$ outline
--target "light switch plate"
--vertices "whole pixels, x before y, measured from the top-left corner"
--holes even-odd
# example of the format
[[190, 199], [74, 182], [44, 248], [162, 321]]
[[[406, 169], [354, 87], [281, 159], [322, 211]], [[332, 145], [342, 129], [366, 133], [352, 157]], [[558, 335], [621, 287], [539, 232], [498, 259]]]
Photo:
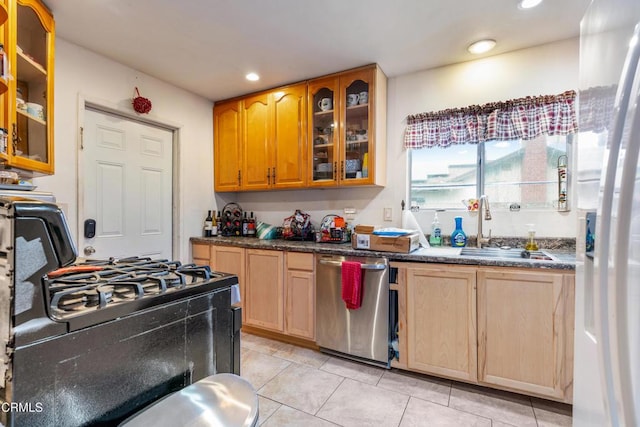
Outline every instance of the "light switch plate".
[[383, 220], [386, 221], [392, 221], [392, 208], [390, 207], [385, 207], [383, 210]]

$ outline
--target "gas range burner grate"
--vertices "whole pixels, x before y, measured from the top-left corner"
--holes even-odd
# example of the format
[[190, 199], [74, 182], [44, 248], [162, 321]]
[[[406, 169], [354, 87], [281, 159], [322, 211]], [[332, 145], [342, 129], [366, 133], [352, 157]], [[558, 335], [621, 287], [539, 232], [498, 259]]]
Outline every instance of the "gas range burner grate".
[[49, 273], [44, 280], [49, 298], [50, 315], [55, 318], [64, 318], [66, 314], [105, 309], [116, 305], [173, 293], [177, 294], [188, 289], [208, 284], [217, 279], [228, 276], [223, 273], [212, 272], [209, 266], [198, 266], [194, 264], [182, 265], [179, 261], [157, 260], [136, 257], [123, 259], [91, 260]]

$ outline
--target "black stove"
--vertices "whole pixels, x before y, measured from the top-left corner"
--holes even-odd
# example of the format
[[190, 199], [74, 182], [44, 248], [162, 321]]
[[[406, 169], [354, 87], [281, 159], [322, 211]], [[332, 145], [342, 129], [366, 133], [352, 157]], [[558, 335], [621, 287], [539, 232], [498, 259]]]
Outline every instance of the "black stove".
[[117, 318], [127, 314], [142, 310], [180, 298], [185, 298], [212, 291], [218, 288], [232, 286], [238, 283], [236, 275], [212, 271], [209, 266], [200, 266], [193, 264], [182, 264], [178, 261], [158, 260], [147, 258], [132, 257], [124, 259], [89, 260], [50, 272], [44, 278], [44, 286], [49, 316], [55, 321], [68, 323], [68, 331], [74, 331]]
[[237, 294], [238, 280], [235, 275], [213, 271], [208, 267], [162, 259], [132, 258], [79, 261], [63, 212], [54, 203], [0, 197], [0, 408], [0, 425], [70, 427], [90, 425], [115, 425], [152, 402], [207, 376], [225, 372], [239, 374], [241, 312], [231, 295]]

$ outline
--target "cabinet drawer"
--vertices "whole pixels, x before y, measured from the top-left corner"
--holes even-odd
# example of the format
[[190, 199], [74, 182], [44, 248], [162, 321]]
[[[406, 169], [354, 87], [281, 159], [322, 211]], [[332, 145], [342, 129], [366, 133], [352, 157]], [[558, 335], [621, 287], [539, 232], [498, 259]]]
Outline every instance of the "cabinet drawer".
[[288, 252], [287, 251], [286, 262], [287, 269], [303, 270], [308, 271], [313, 271], [314, 257], [312, 253]]
[[209, 260], [210, 258], [210, 247], [209, 245], [199, 244], [193, 244], [192, 247], [192, 257], [195, 259], [205, 259]]

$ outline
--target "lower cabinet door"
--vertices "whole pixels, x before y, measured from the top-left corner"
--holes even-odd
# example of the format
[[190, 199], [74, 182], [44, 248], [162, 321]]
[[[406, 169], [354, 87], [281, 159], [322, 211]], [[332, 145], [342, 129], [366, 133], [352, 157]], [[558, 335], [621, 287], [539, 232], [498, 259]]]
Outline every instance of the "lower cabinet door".
[[246, 319], [246, 315], [245, 311], [246, 305], [244, 301], [246, 297], [245, 274], [245, 249], [240, 247], [220, 246], [215, 246], [211, 246], [211, 262], [210, 264], [213, 270], [220, 272], [235, 274], [238, 278], [240, 289], [240, 294], [241, 300], [240, 305], [242, 308], [242, 317], [243, 323]]
[[202, 244], [192, 243], [192, 260], [194, 264], [199, 265], [210, 265], [211, 267], [210, 260], [210, 250], [211, 246], [207, 244]]
[[284, 332], [284, 304], [283, 251], [247, 249], [246, 254], [245, 289], [246, 311], [245, 324], [279, 332]]
[[443, 266], [407, 267], [407, 348], [409, 369], [441, 376], [473, 382], [477, 381], [476, 307], [476, 272], [474, 268]]
[[479, 382], [563, 400], [571, 399], [566, 381], [572, 377], [562, 370], [571, 369], [571, 360], [564, 360], [571, 352], [573, 335], [565, 325], [566, 315], [572, 315], [572, 282], [565, 280], [562, 273], [527, 272], [502, 268], [493, 270], [478, 270], [478, 340]]
[[315, 302], [314, 273], [309, 271], [288, 270], [286, 281], [286, 300], [285, 333], [290, 335], [308, 339], [315, 340]]

